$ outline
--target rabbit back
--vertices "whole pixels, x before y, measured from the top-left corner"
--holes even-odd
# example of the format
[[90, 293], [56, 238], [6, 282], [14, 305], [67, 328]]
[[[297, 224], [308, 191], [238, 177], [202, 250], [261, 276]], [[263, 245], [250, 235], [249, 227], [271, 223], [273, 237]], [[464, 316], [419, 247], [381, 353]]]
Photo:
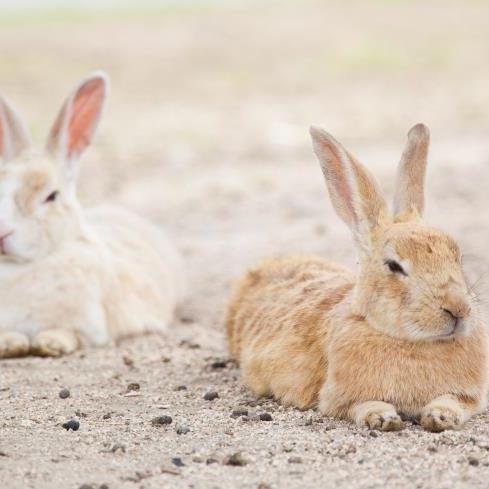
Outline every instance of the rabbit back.
[[320, 387], [324, 382], [327, 365], [326, 351], [325, 347], [328, 334], [328, 313], [348, 295], [355, 279], [349, 270], [318, 257], [298, 256], [271, 259], [248, 271], [237, 287], [228, 310], [227, 325], [228, 340], [231, 352], [241, 365], [244, 383], [258, 395], [272, 395], [286, 404], [307, 408], [317, 404]]
[[162, 230], [140, 217], [125, 210], [108, 206], [102, 206], [87, 210], [86, 215], [89, 224], [101, 246], [106, 250], [109, 268], [105, 277], [105, 297], [109, 331], [112, 338], [117, 339], [142, 333], [163, 331], [172, 319], [176, 307], [183, 300], [184, 290], [182, 260], [176, 249]]

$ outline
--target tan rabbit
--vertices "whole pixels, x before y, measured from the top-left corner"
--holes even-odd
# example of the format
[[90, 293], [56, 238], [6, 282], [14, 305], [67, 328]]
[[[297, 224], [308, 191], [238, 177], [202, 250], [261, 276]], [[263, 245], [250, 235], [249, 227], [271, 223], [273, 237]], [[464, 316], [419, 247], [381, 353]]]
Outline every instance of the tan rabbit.
[[288, 257], [270, 260], [249, 271], [239, 284], [228, 310], [227, 327], [230, 350], [241, 365], [244, 384], [260, 396], [272, 396], [286, 404], [304, 409], [317, 406], [326, 415], [349, 419], [361, 426], [388, 431], [403, 428], [402, 416], [418, 418], [425, 429], [435, 431], [458, 428], [472, 415], [485, 408], [487, 387], [487, 329], [480, 319], [463, 273], [459, 248], [453, 239], [442, 232], [428, 226], [421, 220], [424, 204], [424, 179], [429, 141], [429, 130], [419, 123], [409, 131], [407, 146], [399, 166], [393, 214], [389, 212], [376, 182], [369, 172], [331, 136], [321, 129], [311, 128], [314, 149], [321, 165], [335, 211], [352, 230], [359, 263], [357, 277], [347, 269], [318, 257]]
[[63, 106], [49, 134], [45, 152], [37, 152], [32, 148], [26, 128], [14, 109], [4, 98], [0, 100], [0, 358], [32, 354], [56, 356], [72, 352], [84, 344], [99, 345], [131, 335], [163, 331], [172, 320], [175, 307], [182, 295], [182, 274], [180, 256], [160, 229], [139, 217], [121, 209], [104, 207], [83, 210], [76, 197], [76, 186], [79, 158], [91, 141], [103, 109], [107, 91], [106, 75], [97, 71], [82, 81], [72, 92]]

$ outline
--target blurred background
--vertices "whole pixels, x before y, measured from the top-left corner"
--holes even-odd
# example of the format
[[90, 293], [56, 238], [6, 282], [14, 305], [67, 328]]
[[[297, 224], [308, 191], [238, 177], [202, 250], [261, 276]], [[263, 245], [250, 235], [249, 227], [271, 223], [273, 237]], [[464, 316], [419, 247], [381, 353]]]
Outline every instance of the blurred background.
[[470, 268], [480, 272], [488, 262], [485, 249], [489, 236], [487, 212], [489, 180], [489, 3], [485, 1], [293, 1], [214, 1], [210, 0], [150, 1], [0, 0], [0, 87], [25, 116], [39, 145], [71, 87], [93, 69], [104, 69], [113, 82], [109, 104], [94, 144], [83, 160], [80, 196], [87, 205], [104, 201], [119, 202], [163, 224], [185, 251], [192, 285], [188, 312], [220, 331], [220, 313], [233, 278], [260, 257], [275, 253], [302, 251], [320, 253], [351, 265], [355, 261], [348, 231], [332, 211], [308, 135], [309, 124], [320, 125], [333, 134], [375, 173], [390, 199], [397, 165], [409, 127], [422, 120], [432, 129], [432, 147], [428, 177], [427, 216], [430, 222], [448, 231], [462, 242]]

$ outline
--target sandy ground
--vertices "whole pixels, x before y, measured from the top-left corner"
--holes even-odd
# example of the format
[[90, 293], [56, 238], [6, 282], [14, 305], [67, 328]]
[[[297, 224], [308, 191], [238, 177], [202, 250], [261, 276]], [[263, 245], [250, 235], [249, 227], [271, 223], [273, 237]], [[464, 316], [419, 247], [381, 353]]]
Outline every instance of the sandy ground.
[[[272, 2], [266, 7], [250, 4], [213, 8], [170, 8], [151, 13], [55, 14], [26, 17], [0, 17], [1, 75], [2, 92], [9, 94], [28, 118], [33, 133], [40, 142], [69, 87], [89, 70], [104, 67], [114, 81], [111, 100], [96, 143], [84, 160], [80, 194], [87, 205], [103, 201], [117, 202], [150, 217], [174, 237], [187, 259], [189, 295], [167, 337], [143, 337], [98, 350], [84, 351], [63, 359], [21, 359], [0, 363], [0, 486], [7, 488], [220, 488], [351, 487], [486, 488], [489, 480], [489, 414], [478, 416], [459, 432], [430, 434], [413, 425], [400, 433], [378, 434], [308, 412], [286, 409], [271, 401], [258, 401], [239, 385], [239, 370], [228, 359], [221, 320], [233, 279], [259, 258], [276, 253], [314, 252], [354, 266], [350, 235], [331, 210], [318, 166], [312, 154], [306, 128], [311, 123], [322, 124], [370, 167], [391, 197], [394, 173], [409, 126], [422, 120], [431, 127], [433, 140], [428, 185], [427, 220], [448, 231], [461, 242], [471, 281], [483, 277], [478, 286], [484, 303], [485, 273], [488, 268], [489, 111], [489, 6], [485, 1], [455, 5], [439, 2], [375, 2], [370, 3]], [[61, 425], [72, 417], [81, 423], [78, 432], [64, 430]], [[153, 418], [170, 415], [173, 423], [154, 427]], [[237, 452], [247, 464], [241, 466], [228, 465]], [[248, 409], [248, 417], [231, 417], [235, 409]], [[213, 390], [220, 396], [211, 402], [202, 397]], [[272, 421], [260, 421], [257, 414], [269, 412]], [[60, 389], [69, 388], [71, 397], [60, 399]], [[139, 390], [127, 390], [130, 383], [139, 383]]]

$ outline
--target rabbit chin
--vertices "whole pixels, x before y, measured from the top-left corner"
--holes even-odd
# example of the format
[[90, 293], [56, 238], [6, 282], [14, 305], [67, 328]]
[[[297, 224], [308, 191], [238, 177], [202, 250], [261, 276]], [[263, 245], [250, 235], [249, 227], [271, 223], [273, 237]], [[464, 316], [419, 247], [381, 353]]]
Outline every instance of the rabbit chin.
[[455, 327], [451, 321], [441, 332], [434, 332], [427, 329], [422, 329], [413, 325], [408, 325], [405, 330], [408, 331], [408, 336], [409, 340], [417, 342], [437, 342], [452, 341], [466, 337], [470, 332], [472, 328], [472, 322], [469, 318], [461, 321]]
[[9, 242], [6, 242], [0, 254], [0, 263], [19, 263], [24, 264], [33, 261], [44, 254], [41, 249], [41, 247], [35, 247], [23, 246], [17, 243], [13, 244]]

